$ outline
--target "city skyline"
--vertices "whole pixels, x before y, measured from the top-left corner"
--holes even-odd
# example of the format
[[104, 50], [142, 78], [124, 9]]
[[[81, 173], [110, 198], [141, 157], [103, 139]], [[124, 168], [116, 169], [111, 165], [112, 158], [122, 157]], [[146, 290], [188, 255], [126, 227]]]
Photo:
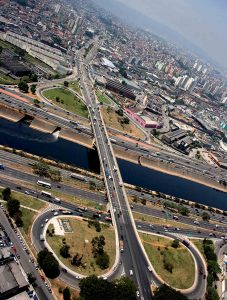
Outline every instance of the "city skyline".
[[[163, 0], [160, 1], [156, 0], [151, 1], [145, 0], [140, 0], [139, 5], [137, 0], [111, 0], [106, 3], [102, 0], [98, 0], [98, 3], [117, 14], [122, 18], [123, 13], [119, 9], [119, 5], [123, 6], [124, 15], [128, 7], [128, 15], [124, 17], [124, 21], [132, 23], [132, 21], [137, 25], [150, 29], [153, 33], [180, 44], [184, 43], [184, 46], [190, 50], [197, 50], [196, 52], [202, 52], [204, 58], [210, 58], [220, 66], [227, 69], [227, 63], [225, 59], [225, 54], [227, 50], [227, 38], [225, 29], [227, 24], [225, 17], [227, 10], [227, 4], [221, 0], [217, 1], [209, 0], [208, 1], [202, 0], [198, 1], [192, 0], [172, 0], [167, 2]], [[199, 51], [197, 48], [201, 49], [203, 51]], [[133, 13], [133, 18], [130, 17]]]

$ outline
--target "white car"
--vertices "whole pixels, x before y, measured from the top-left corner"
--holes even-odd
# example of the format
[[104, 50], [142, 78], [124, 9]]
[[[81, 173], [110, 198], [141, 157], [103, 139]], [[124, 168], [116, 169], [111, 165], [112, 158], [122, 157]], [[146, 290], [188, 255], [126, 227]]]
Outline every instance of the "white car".
[[48, 219], [49, 218], [45, 219], [45, 223], [46, 223], [50, 220]]
[[25, 190], [25, 194], [30, 195], [29, 191]]
[[58, 212], [54, 212], [54, 216], [57, 216], [58, 214]]
[[140, 297], [140, 292], [138, 291], [136, 291], [136, 296], [139, 297]]

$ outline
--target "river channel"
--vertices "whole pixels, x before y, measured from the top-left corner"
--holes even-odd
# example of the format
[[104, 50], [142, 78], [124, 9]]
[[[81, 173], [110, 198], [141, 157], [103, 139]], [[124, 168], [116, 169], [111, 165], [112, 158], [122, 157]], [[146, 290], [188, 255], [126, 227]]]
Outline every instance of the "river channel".
[[[60, 161], [97, 172], [99, 172], [99, 160], [96, 152], [78, 144], [62, 139], [56, 139], [53, 135], [44, 133], [30, 128], [25, 124], [11, 122], [4, 119], [0, 118], [0, 144], [25, 151], [30, 153]], [[197, 183], [175, 176], [170, 175], [119, 159], [118, 160], [119, 165], [124, 182], [158, 191], [178, 197], [198, 202], [204, 204], [222, 209], [227, 210], [227, 194]]]

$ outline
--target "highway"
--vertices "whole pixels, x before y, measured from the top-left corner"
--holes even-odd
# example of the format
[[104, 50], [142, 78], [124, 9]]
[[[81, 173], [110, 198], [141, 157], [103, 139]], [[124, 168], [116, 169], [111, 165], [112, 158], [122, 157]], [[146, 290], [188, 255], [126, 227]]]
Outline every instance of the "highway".
[[[0, 170], [0, 184], [5, 187], [9, 186], [13, 189], [22, 192], [26, 191], [35, 196], [46, 201], [50, 200], [46, 197], [42, 196], [36, 187], [37, 181], [42, 180], [51, 184], [52, 190], [60, 192], [67, 195], [75, 196], [79, 198], [93, 201], [97, 203], [107, 204], [106, 198], [102, 193], [86, 190], [72, 186], [67, 185], [60, 182], [58, 183], [49, 180], [32, 174], [19, 171], [7, 166], [6, 165], [4, 170]], [[194, 221], [197, 220], [199, 214], [201, 215], [203, 211], [202, 209], [197, 209], [189, 207], [192, 217], [183, 216], [179, 214], [171, 212], [166, 209], [161, 209], [160, 206], [154, 207], [156, 206], [151, 207], [144, 205], [133, 203], [133, 211], [138, 212], [145, 215], [152, 216], [168, 220], [173, 219], [173, 215], [177, 215], [176, 225], [178, 222], [195, 227], [197, 232], [204, 230], [207, 230], [211, 236], [225, 235], [227, 228], [227, 217], [216, 213], [211, 214], [211, 220], [218, 222], [217, 226], [213, 223], [209, 222], [199, 221], [198, 224], [194, 224]], [[167, 200], [155, 197], [145, 193], [141, 193], [135, 190], [127, 189], [127, 193], [133, 196], [136, 196], [147, 201], [158, 204], [158, 202], [164, 203]], [[18, 179], [20, 181], [31, 183], [35, 185], [35, 187], [24, 187], [20, 185], [20, 182], [14, 183], [10, 178]], [[71, 203], [64, 201], [64, 196], [62, 200], [67, 206], [67, 208], [73, 209], [74, 206]], [[70, 172], [64, 171], [69, 177]], [[21, 159], [26, 161], [28, 159], [22, 158]], [[20, 160], [20, 156], [16, 158]], [[0, 158], [1, 156], [1, 150], [0, 152]], [[10, 153], [6, 153], [7, 156]], [[195, 218], [192, 218], [193, 214]]]
[[[202, 161], [189, 158], [185, 155], [168, 150], [159, 145], [151, 145], [140, 139], [135, 139], [128, 135], [111, 128], [107, 128], [112, 136], [111, 141], [114, 146], [125, 151], [130, 152], [162, 163], [164, 162], [168, 164], [177, 171], [177, 169], [189, 171], [193, 174], [202, 176], [216, 181], [217, 182], [221, 179], [227, 180], [227, 171], [223, 169], [213, 166], [207, 164]], [[39, 117], [52, 122], [61, 128], [68, 128], [79, 134], [84, 134], [92, 138], [93, 134], [90, 128], [81, 125], [80, 122], [70, 121], [68, 117], [64, 118], [53, 113], [48, 112], [46, 108], [38, 108], [28, 103], [20, 101], [17, 99], [3, 93], [5, 90], [11, 94], [19, 95], [14, 91], [6, 89], [0, 89], [0, 97], [1, 101], [14, 108], [22, 110], [25, 113], [34, 117]], [[62, 111], [62, 109], [56, 106], [49, 104], [44, 104], [53, 108], [57, 111]], [[69, 112], [68, 115], [75, 115]]]
[[[42, 234], [43, 229], [42, 227], [46, 219], [50, 219], [54, 217], [54, 212], [59, 211], [59, 216], [61, 216], [61, 212], [59, 209], [60, 206], [56, 206], [55, 209], [50, 210], [43, 213], [36, 219], [33, 225], [32, 230], [32, 240], [35, 247], [37, 251], [40, 251], [44, 245], [42, 241], [40, 241], [40, 234]], [[143, 222], [136, 222], [137, 227], [140, 231], [155, 234], [160, 234], [174, 239], [177, 238], [182, 241], [185, 238], [184, 231], [176, 232], [170, 230], [169, 232], [164, 231], [157, 233], [157, 230], [162, 226], [153, 226], [152, 228], [147, 224]], [[198, 299], [204, 293], [206, 286], [206, 281], [201, 275], [200, 276], [198, 270], [195, 277], [199, 280], [196, 280], [196, 284], [193, 291], [189, 291], [184, 293], [191, 299]], [[71, 286], [77, 289], [80, 280], [74, 277], [76, 276], [68, 272], [64, 272], [61, 268], [60, 278]], [[206, 274], [205, 269], [204, 263], [196, 250], [192, 246], [188, 247], [195, 259], [198, 269], [202, 266], [204, 274]], [[87, 217], [89, 218], [93, 216], [93, 211], [88, 209], [88, 212], [83, 213], [83, 217]], [[122, 271], [121, 268], [120, 273], [118, 269], [108, 280], [112, 279], [119, 276]], [[80, 216], [81, 212], [73, 210], [72, 214], [76, 216]], [[154, 275], [152, 279], [157, 283], [160, 283], [158, 278]], [[105, 215], [103, 215], [100, 220], [105, 222]], [[65, 219], [66, 216], [67, 215], [62, 215]], [[209, 236], [204, 235], [204, 238]]]
[[122, 181], [120, 174], [107, 132], [99, 110], [99, 106], [96, 102], [96, 98], [92, 86], [90, 83], [89, 74], [82, 64], [80, 69], [81, 73], [81, 84], [83, 96], [88, 105], [92, 126], [100, 159], [100, 163], [104, 174], [104, 178], [109, 201], [110, 201], [112, 218], [116, 223], [116, 232], [119, 238], [124, 238], [124, 251], [121, 257], [124, 267], [126, 275], [130, 277], [130, 269], [132, 277], [137, 284], [141, 299], [152, 299], [152, 294], [150, 288], [149, 272], [147, 268], [148, 264], [143, 252], [140, 242], [137, 237], [133, 218], [130, 214], [130, 208], [127, 201], [126, 194], [124, 194], [124, 188], [120, 182]]
[[23, 245], [20, 240], [18, 235], [14, 231], [11, 227], [5, 214], [2, 208], [0, 208], [0, 216], [1, 224], [10, 238], [14, 245], [16, 249], [17, 253], [20, 257], [20, 262], [23, 268], [26, 273], [30, 273], [35, 277], [37, 286], [36, 290], [38, 295], [39, 295], [40, 299], [45, 300], [52, 300], [55, 298], [49, 292], [47, 288], [41, 278], [39, 274], [39, 271], [36, 270], [34, 265], [31, 261], [31, 257], [27, 254], [23, 248]]

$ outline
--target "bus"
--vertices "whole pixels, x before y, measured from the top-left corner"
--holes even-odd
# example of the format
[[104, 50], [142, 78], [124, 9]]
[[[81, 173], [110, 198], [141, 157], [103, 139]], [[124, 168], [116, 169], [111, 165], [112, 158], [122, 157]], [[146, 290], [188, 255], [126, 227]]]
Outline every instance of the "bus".
[[37, 184], [43, 187], [51, 189], [51, 184], [40, 180], [39, 181], [38, 179]]
[[71, 175], [71, 178], [83, 181], [85, 181], [85, 177], [82, 175], [77, 174], [73, 173], [71, 173], [70, 177]]
[[53, 197], [52, 196], [51, 193], [45, 192], [46, 191], [41, 191], [41, 195], [45, 196], [49, 198]]

